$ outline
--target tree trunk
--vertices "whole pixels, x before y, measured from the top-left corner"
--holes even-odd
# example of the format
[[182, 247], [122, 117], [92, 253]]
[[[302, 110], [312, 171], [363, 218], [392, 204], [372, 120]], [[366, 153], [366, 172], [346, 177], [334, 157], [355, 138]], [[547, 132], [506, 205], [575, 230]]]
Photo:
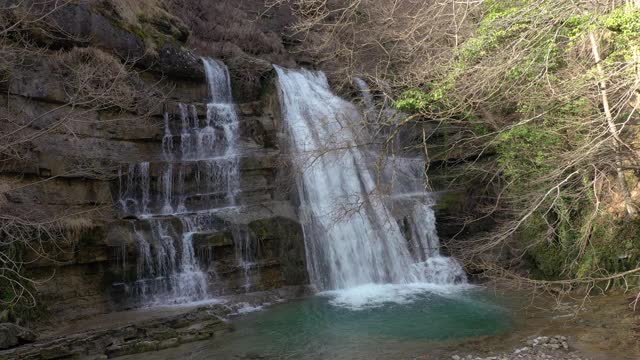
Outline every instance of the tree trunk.
[[[602, 67], [598, 44], [594, 32], [590, 32], [589, 35], [592, 51], [594, 57], [600, 92], [606, 124], [609, 132], [611, 136], [615, 153], [615, 161], [617, 180], [624, 199], [626, 211], [629, 216], [634, 216], [639, 212], [633, 203], [628, 187], [622, 167], [622, 159], [620, 155], [623, 146], [623, 142], [619, 136], [618, 130], [613, 118], [608, 98], [607, 83], [603, 67]], [[635, 0], [637, 4], [640, 0]]]

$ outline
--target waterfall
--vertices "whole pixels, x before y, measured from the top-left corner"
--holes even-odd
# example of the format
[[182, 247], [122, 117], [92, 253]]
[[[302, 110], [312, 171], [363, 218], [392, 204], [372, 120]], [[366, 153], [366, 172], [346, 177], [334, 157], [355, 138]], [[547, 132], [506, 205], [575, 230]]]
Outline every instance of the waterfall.
[[[178, 303], [193, 301], [205, 298], [207, 294], [207, 281], [206, 274], [201, 271], [197, 260], [194, 255], [192, 240], [193, 230], [187, 219], [180, 219], [180, 227], [178, 228], [171, 223], [158, 219], [151, 220], [152, 232], [150, 238], [140, 231], [134, 228], [137, 247], [137, 278], [133, 284], [130, 292], [141, 299], [145, 304]], [[174, 240], [180, 238], [179, 242]]]
[[[213, 147], [215, 152], [220, 155], [206, 163], [206, 172], [209, 183], [225, 186], [226, 192], [226, 198], [231, 206], [236, 205], [236, 198], [240, 188], [239, 172], [238, 133], [239, 123], [236, 109], [232, 99], [230, 77], [225, 65], [213, 59], [203, 59], [212, 101], [207, 104], [206, 122], [205, 129], [209, 128], [213, 125], [222, 129], [222, 147]], [[206, 141], [201, 140], [197, 142], [201, 148]], [[204, 155], [208, 150], [202, 150]]]
[[[202, 59], [205, 70], [209, 92], [209, 97], [205, 117], [201, 118], [195, 105], [179, 104], [177, 117], [165, 112], [161, 160], [127, 165], [119, 171], [119, 205], [123, 215], [139, 218], [134, 224], [133, 238], [136, 244], [136, 280], [126, 285], [131, 294], [145, 304], [178, 303], [199, 300], [208, 297], [208, 272], [216, 276], [209, 264], [200, 264], [193, 245], [194, 234], [221, 230], [212, 217], [220, 207], [235, 208], [240, 187], [239, 172], [239, 120], [231, 94], [230, 77], [226, 66], [220, 62], [212, 59]], [[245, 255], [250, 240], [246, 235], [236, 248], [238, 262], [248, 279], [248, 271], [251, 261]], [[135, 226], [139, 222], [147, 224], [144, 229]], [[244, 284], [249, 287], [250, 283], [247, 279]]]
[[126, 176], [120, 168], [119, 171], [119, 207], [126, 213], [143, 215], [148, 213], [148, 208], [150, 201], [150, 189], [149, 166], [149, 162], [143, 162], [135, 164], [127, 164]]
[[[309, 274], [313, 284], [321, 290], [344, 289], [367, 284], [453, 283], [465, 281], [464, 272], [455, 260], [440, 256], [431, 196], [422, 190], [407, 192], [400, 186], [386, 194], [374, 175], [376, 147], [363, 145], [370, 143], [359, 110], [352, 104], [333, 94], [324, 73], [301, 70], [289, 70], [275, 66], [278, 76], [282, 108], [295, 168], [299, 171], [296, 177], [299, 200], [299, 212], [303, 225]], [[396, 219], [397, 208], [411, 224], [409, 231], [404, 231]], [[395, 159], [391, 163], [412, 164], [409, 160]], [[388, 170], [383, 165], [382, 178], [394, 178], [385, 174]]]
[[243, 283], [240, 285], [244, 292], [249, 292], [254, 285], [254, 279], [251, 275], [251, 270], [255, 263], [257, 249], [254, 247], [258, 244], [252, 239], [246, 226], [232, 226], [232, 233], [234, 241], [236, 262], [238, 266], [242, 269]]

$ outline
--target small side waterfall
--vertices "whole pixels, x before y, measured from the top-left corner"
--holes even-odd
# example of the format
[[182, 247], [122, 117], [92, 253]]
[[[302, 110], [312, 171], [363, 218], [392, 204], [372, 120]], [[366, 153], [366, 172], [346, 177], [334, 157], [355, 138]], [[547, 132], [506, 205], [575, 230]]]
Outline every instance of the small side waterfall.
[[[466, 281], [464, 273], [457, 261], [439, 255], [439, 242], [436, 232], [431, 196], [419, 187], [390, 184], [386, 193], [377, 180], [375, 169], [377, 153], [366, 133], [359, 110], [352, 104], [333, 94], [323, 73], [303, 70], [288, 70], [276, 66], [279, 82], [281, 102], [295, 167], [299, 173], [296, 178], [300, 204], [299, 212], [304, 226], [308, 268], [313, 284], [322, 290], [350, 288], [366, 284], [395, 284], [426, 283], [449, 284]], [[399, 163], [401, 169], [415, 167], [415, 161], [397, 158], [379, 170], [385, 179], [392, 180]], [[405, 218], [412, 218], [407, 229], [402, 229], [397, 220], [397, 210]]]
[[[206, 274], [201, 270], [193, 251], [192, 234], [188, 220], [184, 218], [179, 228], [174, 227], [171, 223], [160, 219], [151, 220], [152, 234], [150, 239], [137, 229], [134, 233], [137, 247], [137, 260], [136, 278], [131, 290], [132, 295], [139, 297], [145, 304], [172, 303], [179, 303], [197, 300], [205, 298], [207, 294], [207, 281]], [[175, 238], [181, 238], [178, 243]]]
[[[236, 208], [240, 186], [239, 171], [239, 120], [231, 94], [230, 76], [225, 65], [213, 59], [203, 59], [210, 97], [206, 109], [206, 117], [201, 118], [195, 105], [178, 104], [177, 117], [165, 112], [161, 160], [131, 164], [120, 170], [119, 183], [119, 204], [122, 215], [134, 217], [145, 224], [145, 230], [134, 227], [137, 259], [135, 281], [127, 285], [130, 293], [148, 304], [185, 302], [199, 300], [208, 297], [208, 273], [215, 274], [208, 264], [200, 264], [194, 250], [194, 234], [218, 231], [222, 225], [213, 220], [213, 215], [221, 208]], [[246, 269], [249, 263], [242, 255], [238, 255], [240, 266]], [[244, 254], [241, 247], [236, 249], [238, 254]]]
[[366, 111], [370, 111], [374, 109], [375, 105], [374, 106], [373, 96], [370, 88], [368, 84], [363, 79], [358, 77], [354, 77], [353, 80], [354, 83], [360, 92]]

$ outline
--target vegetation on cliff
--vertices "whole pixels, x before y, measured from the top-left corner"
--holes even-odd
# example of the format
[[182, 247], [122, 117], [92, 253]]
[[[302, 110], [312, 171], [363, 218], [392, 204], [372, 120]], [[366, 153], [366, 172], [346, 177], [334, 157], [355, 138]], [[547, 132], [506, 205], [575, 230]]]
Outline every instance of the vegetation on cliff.
[[[634, 275], [639, 271], [638, 204], [638, 94], [640, 79], [640, 2], [613, 0], [590, 2], [549, 0], [421, 1], [413, 2], [295, 0], [291, 2], [302, 20], [295, 26], [312, 40], [300, 50], [323, 54], [319, 61], [345, 81], [355, 75], [368, 78], [380, 95], [391, 99], [396, 108], [411, 115], [389, 126], [400, 128], [414, 123], [435, 130], [406, 145], [438, 150], [429, 154], [454, 164], [449, 181], [455, 187], [473, 185], [476, 205], [468, 214], [458, 214], [466, 227], [483, 220], [492, 223], [491, 230], [462, 241], [449, 241], [449, 247], [465, 260], [469, 268], [509, 278], [553, 280], [534, 284], [571, 286], [576, 283], [609, 286], [614, 280], [625, 286], [636, 282]], [[447, 145], [435, 149], [434, 142]]]

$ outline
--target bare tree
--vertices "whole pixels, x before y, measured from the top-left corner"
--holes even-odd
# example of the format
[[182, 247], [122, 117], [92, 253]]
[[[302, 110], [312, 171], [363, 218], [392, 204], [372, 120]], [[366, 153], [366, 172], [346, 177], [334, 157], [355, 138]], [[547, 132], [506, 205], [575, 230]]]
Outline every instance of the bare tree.
[[[382, 119], [388, 144], [396, 144], [405, 149], [425, 149], [426, 158], [453, 159], [459, 164], [451, 169], [450, 184], [455, 187], [465, 183], [484, 184], [477, 207], [466, 216], [465, 226], [489, 219], [495, 224], [492, 232], [475, 235], [473, 239], [448, 244], [470, 267], [487, 270], [488, 274], [505, 274], [503, 267], [518, 263], [537, 246], [557, 243], [566, 231], [577, 234], [558, 273], [571, 278], [568, 282], [595, 284], [606, 279], [621, 279], [636, 275], [633, 269], [614, 273], [597, 265], [587, 270], [581, 268], [597, 239], [597, 228], [605, 217], [630, 221], [637, 216], [636, 172], [638, 168], [637, 143], [638, 70], [637, 1], [606, 0], [589, 2], [550, 0], [527, 2], [443, 1], [379, 1], [277, 0], [272, 3], [290, 3], [301, 20], [293, 28], [306, 39], [298, 50], [311, 53], [323, 67], [339, 75], [332, 77], [341, 85], [356, 75], [366, 78], [383, 103], [390, 101], [411, 112], [410, 116]], [[506, 251], [513, 253], [510, 264], [490, 264], [486, 255]], [[546, 229], [546, 235], [519, 240], [537, 221]], [[406, 128], [413, 128], [414, 137], [398, 136]], [[444, 141], [438, 134], [447, 134]]]

